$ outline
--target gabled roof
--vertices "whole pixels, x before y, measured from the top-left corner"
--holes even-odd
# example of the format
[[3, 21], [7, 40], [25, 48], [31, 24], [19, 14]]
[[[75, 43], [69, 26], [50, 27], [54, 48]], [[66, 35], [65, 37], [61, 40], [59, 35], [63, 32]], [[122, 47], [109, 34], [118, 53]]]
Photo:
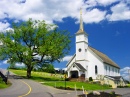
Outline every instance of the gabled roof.
[[89, 46], [90, 49], [103, 60], [103, 62], [118, 68], [120, 68], [116, 63], [111, 60], [108, 56], [93, 48]]
[[[116, 63], [111, 60], [108, 56], [97, 50], [89, 46], [89, 49], [93, 51], [96, 55], [102, 59], [104, 63], [108, 64], [117, 68], [120, 68]], [[71, 59], [67, 64], [66, 66], [68, 66], [73, 59], [75, 58], [76, 54], [74, 54], [74, 55]]]
[[73, 63], [81, 70], [86, 71], [86, 69], [79, 63]]

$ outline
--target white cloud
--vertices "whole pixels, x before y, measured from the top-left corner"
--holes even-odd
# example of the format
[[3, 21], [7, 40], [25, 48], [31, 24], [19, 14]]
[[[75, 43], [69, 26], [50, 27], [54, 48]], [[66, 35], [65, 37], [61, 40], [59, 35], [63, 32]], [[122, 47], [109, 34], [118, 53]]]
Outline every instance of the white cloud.
[[[92, 6], [86, 6], [83, 1], [84, 0], [64, 0], [45, 0], [28, 0], [24, 3], [20, 3], [16, 0], [2, 0], [0, 3], [0, 10], [1, 14], [7, 13], [5, 14], [7, 15], [2, 17], [4, 18], [6, 17], [14, 19], [18, 21], [19, 20], [28, 20], [26, 19], [31, 18], [41, 20], [45, 20], [49, 23], [53, 23], [53, 20], [62, 22], [62, 19], [67, 17], [71, 17], [74, 18], [79, 19], [79, 11], [80, 7], [83, 7], [85, 13], [86, 11], [85, 9], [89, 7], [94, 6], [96, 5], [96, 1], [95, 4], [91, 5], [92, 3], [93, 2], [89, 2], [85, 3], [88, 5], [88, 4]], [[90, 24], [92, 20], [92, 22], [95, 22], [102, 21], [100, 20], [105, 18], [101, 18], [104, 16], [104, 11], [102, 12], [96, 9], [92, 9], [94, 10], [89, 10], [88, 15], [86, 12], [86, 17], [89, 16], [88, 20], [91, 19], [89, 22]], [[95, 16], [95, 10], [97, 13], [98, 18]], [[87, 23], [89, 23], [88, 22], [84, 21]], [[90, 14], [91, 12], [91, 16]]]
[[72, 57], [70, 54], [69, 56], [65, 56], [62, 60], [63, 61], [69, 61]]
[[[130, 11], [128, 5], [127, 7], [127, 3], [130, 3], [130, 0], [126, 0], [126, 2], [122, 2], [119, 0], [87, 0], [84, 4], [84, 0], [1, 0], [0, 5], [0, 21], [6, 20], [6, 18], [12, 19], [15, 21], [13, 22], [18, 22], [21, 20], [26, 21], [24, 20], [28, 20], [28, 18], [31, 18], [37, 20], [44, 20], [48, 23], [53, 23], [53, 21], [56, 21], [63, 22], [63, 18], [70, 17], [76, 19], [78, 22], [79, 20], [79, 10], [81, 6], [83, 9], [83, 18], [85, 23], [98, 23], [103, 20], [106, 19], [106, 17], [107, 10], [102, 10], [96, 6], [100, 6], [104, 7], [108, 5], [110, 5], [118, 1], [121, 2], [111, 8], [112, 14], [108, 14], [107, 17], [109, 21], [126, 20], [130, 19]], [[9, 25], [9, 23], [4, 24], [4, 23], [1, 22], [0, 30], [6, 29]], [[24, 2], [26, 3], [23, 3]]]
[[95, 9], [89, 11], [88, 10], [84, 16], [83, 14], [83, 21], [86, 23], [97, 23], [105, 19], [106, 11], [100, 11], [100, 10], [95, 8]]
[[88, 0], [85, 2], [86, 6], [86, 7], [90, 8], [96, 6], [97, 4], [96, 0]]
[[9, 29], [10, 24], [6, 22], [5, 23], [1, 22], [0, 23], [0, 32], [7, 29], [8, 27]]
[[127, 74], [129, 69], [130, 69], [130, 67], [125, 67], [119, 71], [124, 72], [126, 72], [127, 70]]
[[7, 61], [9, 60], [5, 60], [4, 59], [3, 64], [7, 64]]
[[21, 66], [22, 67], [26, 65], [22, 63], [21, 63], [16, 63], [15, 66]]
[[95, 1], [104, 6], [105, 6], [109, 5], [115, 2], [119, 1], [121, 0], [97, 0]]
[[[72, 16], [72, 17], [76, 16], [75, 14], [79, 8], [80, 8], [83, 3], [82, 0], [76, 0], [78, 1], [72, 0], [65, 0], [67, 1], [59, 0], [45, 0], [47, 1], [43, 0], [28, 0], [24, 3], [18, 3], [18, 1], [17, 0], [13, 0], [7, 1], [9, 0], [4, 0], [0, 2], [0, 6], [1, 8], [0, 7], [1, 11], [0, 9], [1, 14], [7, 13], [9, 18], [14, 18], [20, 20], [18, 19], [23, 20], [28, 20], [26, 19], [31, 18], [41, 20], [46, 20], [48, 22], [52, 22], [54, 20], [59, 21], [63, 21], [61, 20], [65, 17]], [[4, 19], [4, 16], [3, 17]]]
[[98, 5], [103, 6], [107, 6], [119, 1], [121, 0], [87, 0], [85, 3], [88, 5], [86, 6], [93, 7]]
[[130, 67], [125, 67], [119, 71], [121, 71], [121, 76], [123, 76], [123, 78], [129, 80], [130, 76], [129, 73], [130, 75], [130, 71], [127, 70], [130, 70]]
[[130, 8], [126, 3], [122, 2], [112, 7], [111, 8], [112, 14], [109, 14], [106, 16], [109, 21], [113, 21], [126, 20], [130, 20]]

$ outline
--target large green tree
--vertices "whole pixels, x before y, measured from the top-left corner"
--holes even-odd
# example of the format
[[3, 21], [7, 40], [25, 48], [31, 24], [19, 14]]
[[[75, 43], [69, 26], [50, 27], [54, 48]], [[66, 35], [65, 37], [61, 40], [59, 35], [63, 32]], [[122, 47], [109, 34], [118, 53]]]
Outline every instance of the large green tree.
[[30, 78], [31, 76], [31, 72], [35, 65], [39, 65], [46, 63], [51, 63], [57, 60], [58, 61], [59, 61], [67, 54], [68, 54], [70, 47], [70, 35], [67, 31], [59, 30], [57, 26], [55, 25], [50, 24], [46, 24], [45, 21], [41, 21], [37, 20], [33, 21], [32, 19], [27, 20], [29, 21], [18, 23], [13, 23], [12, 26], [13, 30], [12, 30], [5, 32], [0, 33], [0, 41], [1, 41], [3, 45], [1, 46], [0, 47], [0, 59], [3, 60], [8, 60], [8, 62], [13, 63], [23, 63], [26, 65], [27, 69], [27, 77]]

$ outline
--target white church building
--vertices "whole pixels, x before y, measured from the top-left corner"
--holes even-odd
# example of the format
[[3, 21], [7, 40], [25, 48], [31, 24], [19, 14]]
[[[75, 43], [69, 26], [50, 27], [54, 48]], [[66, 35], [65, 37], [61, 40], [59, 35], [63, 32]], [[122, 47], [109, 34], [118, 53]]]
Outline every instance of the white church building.
[[120, 76], [120, 67], [112, 60], [106, 55], [99, 51], [94, 48], [90, 47], [88, 44], [89, 40], [88, 42], [88, 36], [86, 32], [84, 30], [83, 26], [82, 13], [80, 13], [80, 24], [79, 31], [75, 34], [76, 36], [76, 43], [75, 41], [76, 48], [76, 52], [71, 59], [67, 64], [66, 67], [67, 65], [67, 69], [68, 77], [71, 78], [85, 78], [83, 79], [88, 80], [90, 76], [91, 77], [96, 80], [97, 79], [99, 75], [108, 76], [114, 76], [112, 77]]

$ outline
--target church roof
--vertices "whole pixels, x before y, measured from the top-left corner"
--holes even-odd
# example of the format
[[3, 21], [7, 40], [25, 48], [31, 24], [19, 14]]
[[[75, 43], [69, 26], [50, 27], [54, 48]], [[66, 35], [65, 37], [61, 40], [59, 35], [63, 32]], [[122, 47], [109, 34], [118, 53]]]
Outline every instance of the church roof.
[[103, 60], [103, 62], [118, 68], [120, 68], [116, 63], [111, 60], [108, 56], [97, 50], [89, 46], [90, 49]]
[[86, 69], [79, 63], [75, 63], [76, 66], [81, 70], [86, 71]]

